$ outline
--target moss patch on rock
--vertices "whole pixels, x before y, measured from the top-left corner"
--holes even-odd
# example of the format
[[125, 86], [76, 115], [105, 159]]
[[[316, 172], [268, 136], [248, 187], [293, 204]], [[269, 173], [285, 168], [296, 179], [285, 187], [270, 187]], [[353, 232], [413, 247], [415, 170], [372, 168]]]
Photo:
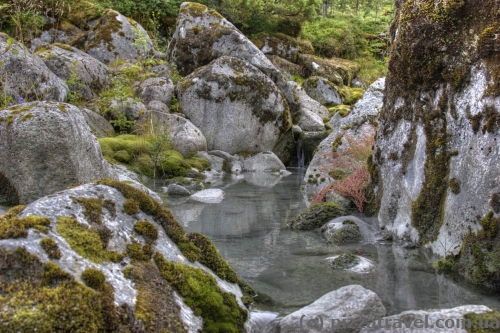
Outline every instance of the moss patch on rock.
[[330, 266], [334, 269], [343, 269], [341, 270], [349, 269], [355, 266], [360, 262], [359, 258], [355, 255], [349, 252], [345, 252], [347, 253], [343, 253], [330, 262]]
[[62, 256], [62, 254], [57, 243], [51, 238], [42, 238], [44, 239], [40, 240], [40, 245], [44, 250], [47, 254], [50, 259], [60, 259]]
[[237, 333], [243, 330], [244, 324], [248, 317], [248, 312], [238, 306], [235, 295], [221, 291], [214, 278], [200, 269], [177, 263], [167, 261], [161, 254], [157, 253], [154, 258], [154, 260], [162, 276], [174, 286], [184, 299], [184, 301], [195, 313], [203, 318], [203, 331], [209, 333], [225, 332], [232, 333]]
[[139, 212], [139, 205], [134, 199], [130, 198], [128, 200], [127, 198], [123, 204], [123, 208], [126, 214], [133, 215]]
[[6, 214], [0, 216], [0, 239], [19, 238], [26, 238], [28, 235], [28, 229], [33, 228], [38, 230], [43, 233], [47, 233], [48, 232], [46, 228], [50, 225], [51, 221], [48, 218], [36, 216], [28, 216], [21, 218], [18, 217], [18, 215], [24, 208], [24, 206], [15, 206], [9, 210]]
[[89, 259], [94, 262], [99, 263], [106, 261], [118, 262], [123, 259], [124, 255], [120, 254], [115, 251], [110, 251], [103, 247], [103, 244], [100, 236], [98, 232], [92, 229], [87, 225], [79, 222], [73, 217], [62, 216], [58, 218], [56, 230], [60, 235], [64, 237], [73, 250], [80, 255]]
[[134, 231], [141, 235], [150, 241], [155, 241], [158, 237], [158, 231], [154, 225], [151, 222], [147, 221], [139, 221], [141, 222], [137, 222], [134, 226]]
[[362, 237], [359, 228], [355, 222], [351, 220], [344, 220], [340, 228], [332, 230], [325, 231], [325, 236], [329, 242], [339, 245], [344, 244], [353, 243], [361, 241]]
[[465, 320], [470, 322], [470, 329], [468, 325], [468, 333], [498, 333], [500, 328], [497, 323], [500, 323], [500, 312], [496, 310], [492, 311], [480, 314], [472, 313], [468, 313], [464, 315]]
[[20, 201], [19, 200], [19, 195], [16, 189], [9, 179], [1, 172], [0, 173], [0, 204], [11, 205], [18, 205]]
[[93, 289], [97, 290], [101, 289], [104, 285], [106, 281], [106, 278], [103, 272], [98, 269], [92, 268], [86, 268], [82, 273], [81, 277], [83, 282], [89, 287]]
[[341, 216], [346, 215], [346, 210], [340, 205], [331, 201], [326, 203], [319, 203], [311, 205], [307, 210], [295, 216], [292, 220], [288, 222], [288, 226], [292, 229], [297, 230], [311, 230], [320, 227], [326, 223], [333, 218]]

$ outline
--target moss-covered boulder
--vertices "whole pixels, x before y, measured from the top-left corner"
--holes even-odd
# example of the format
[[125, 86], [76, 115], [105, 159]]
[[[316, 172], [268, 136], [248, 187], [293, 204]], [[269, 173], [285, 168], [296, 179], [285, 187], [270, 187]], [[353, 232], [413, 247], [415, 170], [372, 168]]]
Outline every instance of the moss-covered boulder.
[[336, 203], [318, 203], [312, 205], [305, 211], [297, 215], [291, 220], [288, 222], [288, 226], [292, 229], [299, 230], [310, 230], [321, 227], [330, 220], [336, 217], [346, 215], [347, 211], [343, 207]]
[[3, 95], [2, 99], [7, 106], [11, 102], [16, 103], [20, 99], [25, 101], [42, 100], [46, 100], [60, 102], [66, 101], [67, 95], [69, 90], [67, 85], [49, 69], [39, 56], [30, 52], [24, 45], [11, 39], [8, 35], [0, 32], [0, 49], [4, 50], [0, 53], [0, 74], [2, 77], [2, 91]]
[[98, 93], [108, 87], [109, 83], [109, 68], [97, 59], [73, 47], [63, 44], [41, 45], [34, 53], [41, 57], [49, 69], [66, 82], [71, 92], [70, 96], [74, 103], [78, 99], [92, 100], [97, 97]]
[[277, 33], [272, 35], [267, 35], [263, 34], [258, 36], [252, 40], [255, 45], [266, 55], [273, 55], [278, 56], [291, 62], [296, 64], [299, 51], [299, 44], [294, 38], [281, 33]]
[[290, 78], [294, 76], [296, 76], [301, 77], [303, 74], [301, 66], [275, 55], [266, 55], [266, 56], [271, 62], [285, 77], [286, 78]]
[[[160, 332], [167, 331], [184, 332], [209, 331], [220, 332], [220, 326], [231, 332], [240, 332], [247, 321], [248, 313], [242, 301], [243, 296], [237, 284], [247, 287], [224, 260], [209, 238], [200, 234], [186, 234], [171, 212], [140, 190], [118, 181], [102, 180], [97, 183], [82, 185], [38, 200], [25, 207], [19, 205], [0, 217], [0, 254], [3, 259], [0, 271], [0, 283], [2, 287], [2, 303], [8, 305], [0, 319], [3, 329], [7, 331], [71, 331], [100, 332], [102, 327], [107, 327], [106, 331]], [[71, 320], [61, 321], [59, 316], [69, 316]]]
[[299, 112], [297, 124], [302, 130], [307, 131], [324, 131], [325, 127], [324, 123], [328, 121], [331, 117], [331, 116], [327, 108], [322, 105], [317, 101], [313, 99], [308, 95], [304, 89], [294, 82], [288, 82], [289, 85], [294, 92], [298, 98], [300, 107]]
[[359, 226], [351, 219], [347, 219], [342, 222], [334, 224], [329, 224], [327, 228], [322, 229], [323, 234], [328, 241], [334, 244], [339, 245], [351, 243], [356, 243], [362, 240], [362, 237]]
[[91, 132], [80, 109], [69, 104], [49, 102], [30, 102], [16, 105], [0, 111], [0, 177], [2, 185], [0, 189], [0, 197], [11, 204], [28, 203], [43, 196], [65, 189], [69, 186], [92, 181], [103, 178], [111, 177], [111, 171], [102, 156], [100, 147], [96, 139]]
[[111, 9], [109, 9], [103, 13], [98, 22], [89, 33], [83, 50], [103, 63], [108, 64], [118, 59], [137, 59], [141, 57], [146, 57], [153, 52], [153, 44], [147, 32], [141, 25], [134, 21]]
[[241, 152], [254, 153], [273, 149], [281, 136], [291, 128], [291, 118], [287, 102], [275, 84], [257, 68], [237, 58], [224, 56], [201, 68], [178, 82], [177, 87], [179, 103], [184, 113], [196, 127], [198, 127], [206, 138], [209, 150], [221, 150], [232, 154]]
[[360, 70], [360, 65], [357, 63], [346, 59], [334, 58], [327, 59], [307, 54], [300, 54], [298, 58], [298, 62], [307, 73], [312, 76], [319, 76], [327, 78], [330, 81], [338, 85], [343, 84], [350, 86], [352, 80], [356, 77]]
[[234, 57], [244, 61], [256, 67], [271, 79], [283, 93], [293, 114], [298, 110], [298, 106], [282, 74], [250, 40], [246, 37], [232, 24], [215, 11], [197, 3], [191, 2], [184, 2], [180, 8], [175, 32], [169, 44], [167, 52], [167, 60], [176, 64], [184, 75], [192, 73], [195, 69], [207, 65], [212, 61], [224, 55]]

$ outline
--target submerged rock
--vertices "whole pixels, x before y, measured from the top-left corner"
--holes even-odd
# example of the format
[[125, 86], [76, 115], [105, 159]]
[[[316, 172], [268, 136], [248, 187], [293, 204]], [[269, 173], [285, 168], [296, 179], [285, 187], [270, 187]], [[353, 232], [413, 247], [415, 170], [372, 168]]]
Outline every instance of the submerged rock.
[[275, 172], [286, 169], [283, 164], [276, 155], [271, 152], [263, 152], [254, 156], [247, 158], [243, 160], [243, 171], [250, 172]]
[[281, 319], [278, 325], [280, 332], [301, 332], [305, 333], [328, 332], [357, 332], [360, 330], [352, 329], [346, 331], [343, 327], [332, 325], [343, 319], [349, 320], [353, 328], [363, 323], [367, 323], [380, 318], [385, 315], [386, 310], [378, 296], [373, 292], [358, 285], [350, 285], [331, 292], [323, 296], [309, 305]]
[[305, 211], [297, 215], [291, 220], [288, 222], [288, 226], [292, 229], [299, 230], [311, 230], [320, 227], [333, 218], [340, 216], [345, 215], [346, 211], [343, 207], [336, 203], [318, 203], [312, 205]]
[[25, 204], [39, 198], [81, 183], [85, 183], [104, 178], [111, 178], [112, 175], [107, 163], [102, 156], [100, 147], [96, 139], [92, 134], [80, 109], [69, 104], [48, 102], [32, 102], [17, 105], [0, 111], [0, 184], [0, 202], [7, 202], [11, 204]]
[[339, 223], [331, 224], [330, 223], [321, 229], [324, 235], [328, 241], [337, 245], [352, 243], [358, 242], [362, 240], [360, 229], [354, 221], [349, 219], [345, 219], [345, 220]]
[[177, 83], [178, 99], [184, 113], [194, 125], [198, 127], [206, 138], [209, 151], [216, 149], [232, 154], [241, 152], [254, 153], [273, 149], [282, 135], [291, 128], [290, 113], [285, 99], [274, 83], [257, 68], [236, 58], [224, 56], [199, 69]]
[[193, 200], [205, 203], [218, 203], [222, 202], [224, 198], [224, 194], [223, 190], [219, 189], [207, 189], [198, 192], [190, 196], [192, 197], [189, 197]]

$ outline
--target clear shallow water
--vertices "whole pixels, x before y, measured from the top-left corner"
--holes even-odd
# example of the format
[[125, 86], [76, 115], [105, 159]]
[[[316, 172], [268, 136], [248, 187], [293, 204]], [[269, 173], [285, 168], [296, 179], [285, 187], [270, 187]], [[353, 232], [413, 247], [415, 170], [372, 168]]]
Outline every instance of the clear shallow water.
[[[278, 304], [261, 310], [275, 311], [284, 315], [308, 304], [325, 294], [346, 285], [359, 284], [377, 293], [382, 300], [389, 315], [407, 310], [447, 308], [468, 304], [482, 304], [500, 309], [500, 297], [491, 295], [481, 294], [467, 286], [435, 273], [428, 265], [432, 259], [419, 249], [404, 249], [392, 243], [380, 243], [367, 241], [361, 244], [340, 247], [327, 244], [317, 231], [302, 232], [286, 229], [286, 221], [306, 208], [300, 189], [304, 169], [290, 169], [292, 175], [281, 178], [270, 175], [245, 174], [241, 179], [228, 179], [212, 185], [225, 191], [225, 199], [219, 204], [206, 204], [184, 199], [164, 198], [165, 204], [188, 232], [201, 232], [212, 239], [223, 256], [241, 277], [247, 280], [259, 291], [270, 295]], [[361, 274], [331, 269], [326, 258], [351, 250], [372, 261], [376, 267], [372, 273]], [[374, 222], [368, 222], [364, 229], [372, 231]]]

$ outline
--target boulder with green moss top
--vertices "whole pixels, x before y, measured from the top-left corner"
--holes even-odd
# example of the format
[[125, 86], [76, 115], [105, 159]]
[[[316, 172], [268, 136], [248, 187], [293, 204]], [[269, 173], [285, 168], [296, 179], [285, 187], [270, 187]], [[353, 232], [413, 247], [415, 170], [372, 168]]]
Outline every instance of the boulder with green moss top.
[[336, 111], [328, 123], [332, 131], [318, 146], [304, 176], [305, 185], [302, 190], [307, 201], [311, 201], [318, 192], [337, 179], [341, 178], [345, 175], [341, 169], [340, 172], [332, 167], [335, 158], [332, 153], [342, 154], [350, 148], [349, 140], [360, 143], [365, 142], [367, 146], [372, 144], [369, 138], [374, 136], [376, 129], [379, 112], [383, 104], [383, 93], [386, 79], [382, 78], [372, 84], [366, 91], [363, 96], [354, 106], [349, 108], [345, 106], [332, 109], [332, 111]]
[[[62, 312], [71, 314], [72, 321], [66, 323], [68, 331], [85, 328], [87, 332], [94, 332], [93, 327], [109, 321], [129, 331], [137, 331], [135, 327], [142, 327], [141, 332], [157, 332], [172, 330], [177, 332], [196, 331], [209, 327], [231, 327], [234, 332], [240, 331], [247, 319], [247, 311], [242, 301], [243, 295], [237, 283], [248, 289], [222, 258], [210, 239], [200, 234], [187, 235], [171, 213], [142, 191], [118, 181], [103, 180], [96, 183], [83, 185], [42, 198], [25, 207], [15, 207], [0, 218], [0, 251], [3, 261], [0, 277], [4, 290], [1, 299], [11, 305], [8, 311], [10, 320], [0, 319], [3, 328], [8, 331], [52, 331], [63, 324], [52, 317], [57, 314], [43, 309], [47, 300], [58, 295], [60, 283], [70, 281], [79, 285], [73, 297], [63, 297], [70, 307]], [[26, 291], [27, 275], [30, 279], [30, 297], [26, 300], [18, 295]], [[102, 306], [100, 297], [105, 295], [107, 303]], [[73, 329], [73, 322], [83, 325]], [[64, 304], [55, 304], [51, 307], [64, 307]], [[14, 232], [22, 227], [22, 233]], [[41, 292], [49, 296], [42, 298]]]
[[[439, 256], [458, 255], [464, 248], [464, 242], [469, 234], [481, 233], [481, 220], [491, 212], [491, 195], [500, 192], [500, 144], [500, 84], [498, 48], [498, 4], [485, 0], [470, 1], [441, 1], [422, 7], [414, 3], [396, 7], [395, 21], [391, 30], [392, 47], [384, 99], [372, 161], [372, 169], [381, 202], [378, 218], [397, 238], [411, 239], [414, 243], [424, 244]], [[491, 247], [481, 245], [481, 251], [474, 251], [481, 259], [483, 250], [492, 251]], [[435, 31], [431, 38], [422, 38], [424, 31]], [[480, 281], [486, 272], [480, 269], [476, 274]], [[453, 184], [453, 178], [462, 190], [458, 194]], [[459, 274], [469, 275], [468, 270], [461, 269]], [[450, 27], [448, 22], [461, 22]], [[457, 10], [447, 7], [456, 5]], [[422, 22], [428, 18], [432, 19], [427, 23]], [[471, 268], [479, 264], [480, 259]]]
[[89, 33], [83, 50], [103, 63], [108, 64], [118, 59], [136, 59], [149, 56], [153, 51], [153, 44], [146, 30], [139, 24], [133, 20], [109, 8], [103, 13], [98, 22]]
[[38, 198], [64, 189], [70, 186], [112, 176], [109, 166], [102, 157], [100, 146], [90, 130], [80, 109], [69, 104], [49, 102], [30, 102], [16, 105], [0, 111], [0, 178], [4, 183], [0, 188], [0, 198], [10, 198], [11, 203], [28, 203]]
[[298, 62], [302, 67], [302, 68], [312, 76], [319, 76], [324, 77], [335, 84], [340, 85], [344, 84], [345, 85], [350, 86], [352, 80], [356, 77], [360, 70], [360, 65], [357, 63], [346, 59], [334, 58], [327, 59], [307, 54], [300, 54], [298, 58]]
[[[13, 40], [6, 34], [0, 32], [0, 49], [4, 50], [0, 55], [0, 74], [2, 77], [3, 86], [2, 90], [3, 94], [10, 96], [11, 102], [17, 102], [18, 98], [22, 98], [26, 101], [41, 100], [46, 100], [60, 102], [66, 101], [67, 95], [69, 90], [67, 85], [56, 75], [50, 70], [38, 55], [32, 53], [22, 44]], [[9, 40], [14, 42], [9, 46]]]
[[330, 220], [336, 217], [346, 215], [347, 211], [343, 207], [336, 203], [318, 203], [310, 206], [307, 210], [297, 215], [292, 219], [288, 222], [288, 226], [292, 229], [299, 230], [310, 230], [321, 227]]
[[98, 93], [108, 87], [109, 83], [109, 68], [97, 59], [75, 48], [65, 44], [57, 44], [53, 44], [40, 46], [35, 52], [45, 63], [49, 69], [66, 82], [69, 88], [74, 95], [73, 99], [81, 98], [87, 100], [92, 100], [97, 97]]
[[291, 128], [291, 118], [287, 102], [275, 84], [257, 68], [237, 58], [224, 56], [201, 68], [178, 82], [177, 87], [179, 103], [184, 113], [194, 125], [198, 127], [207, 139], [208, 150], [218, 149], [232, 154], [242, 152], [255, 153], [273, 149], [281, 136]]
[[299, 44], [294, 38], [281, 33], [277, 33], [272, 35], [266, 35], [264, 34], [260, 35], [253, 40], [253, 43], [266, 55], [273, 55], [278, 56], [291, 62], [296, 63], [299, 51]]
[[328, 241], [334, 244], [339, 245], [351, 243], [356, 243], [362, 240], [362, 237], [359, 226], [351, 219], [347, 219], [341, 222], [333, 224], [329, 223], [327, 227], [322, 229], [323, 234]]
[[197, 3], [185, 2], [180, 7], [176, 28], [167, 51], [167, 60], [175, 63], [184, 75], [192, 73], [195, 69], [207, 65], [212, 61], [224, 55], [238, 58], [256, 67], [270, 78], [284, 95], [293, 114], [298, 110], [298, 105], [282, 74], [260, 50], [232, 24], [215, 11]]
[[304, 81], [303, 87], [305, 91], [309, 97], [323, 105], [332, 106], [343, 104], [343, 98], [340, 91], [339, 87], [327, 79], [322, 77], [317, 76], [313, 76]]

